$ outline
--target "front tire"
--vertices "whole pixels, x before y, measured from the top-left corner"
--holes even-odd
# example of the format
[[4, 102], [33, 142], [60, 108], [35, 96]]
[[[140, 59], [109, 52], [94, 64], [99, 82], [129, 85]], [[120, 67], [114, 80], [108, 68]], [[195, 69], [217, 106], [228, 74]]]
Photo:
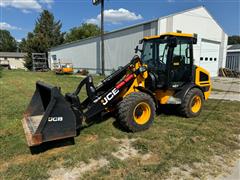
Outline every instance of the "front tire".
[[199, 116], [200, 112], [201, 113], [204, 100], [202, 91], [201, 90], [197, 88], [194, 88], [190, 90], [189, 91], [185, 97], [182, 103], [179, 107], [178, 110], [180, 114], [188, 118], [193, 117]]
[[139, 92], [133, 92], [124, 98], [118, 105], [118, 114], [117, 118], [121, 125], [127, 130], [133, 132], [141, 131], [145, 130], [149, 128], [153, 122], [155, 115], [155, 110], [156, 112], [154, 100], [153, 101], [152, 97], [145, 93]]

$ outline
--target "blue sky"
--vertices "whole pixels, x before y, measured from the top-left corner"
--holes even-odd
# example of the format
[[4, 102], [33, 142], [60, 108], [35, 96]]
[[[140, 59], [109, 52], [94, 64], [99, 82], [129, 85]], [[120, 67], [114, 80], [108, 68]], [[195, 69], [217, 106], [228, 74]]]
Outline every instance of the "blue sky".
[[[105, 0], [106, 19], [105, 28], [108, 32], [109, 31], [127, 26], [156, 18], [187, 9], [199, 6], [204, 5], [228, 35], [240, 35], [240, 0], [165, 0]], [[1, 15], [0, 20], [0, 29], [8, 29], [14, 37], [18, 40], [25, 37], [27, 33], [33, 30], [35, 22], [42, 9], [48, 9], [53, 13], [56, 19], [61, 21], [63, 26], [61, 31], [67, 31], [71, 28], [79, 25], [84, 22], [90, 22], [99, 23], [100, 6], [92, 6], [92, 0], [0, 0]]]

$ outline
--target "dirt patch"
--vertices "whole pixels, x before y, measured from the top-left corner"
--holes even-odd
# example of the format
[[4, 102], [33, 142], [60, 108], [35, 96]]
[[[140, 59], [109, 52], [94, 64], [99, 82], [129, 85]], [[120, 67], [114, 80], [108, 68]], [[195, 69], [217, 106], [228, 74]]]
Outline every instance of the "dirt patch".
[[221, 176], [217, 179], [222, 180], [236, 180], [234, 179], [239, 180], [240, 178], [240, 158], [232, 169], [230, 174], [222, 176]]
[[148, 164], [154, 164], [159, 163], [159, 157], [151, 152], [150, 152], [143, 154], [141, 153], [136, 149], [132, 146], [132, 143], [137, 141], [137, 139], [130, 139], [124, 138], [126, 139], [120, 139], [112, 138], [112, 140], [118, 142], [119, 144], [119, 146], [118, 151], [114, 152], [112, 152], [112, 155], [116, 158], [122, 160], [122, 161], [131, 158], [136, 158], [140, 159], [141, 164], [147, 165]]
[[98, 135], [88, 135], [85, 137], [85, 141], [89, 142], [93, 142], [97, 140], [98, 139]]
[[232, 170], [236, 162], [236, 160], [240, 159], [240, 150], [236, 150], [230, 154], [221, 156], [217, 155], [213, 156], [210, 162], [201, 162], [203, 163], [197, 162], [193, 163], [191, 166], [187, 165], [183, 165], [179, 167], [172, 167], [170, 170], [166, 179], [170, 180], [173, 179], [221, 179], [221, 178], [226, 176], [234, 170]]
[[132, 157], [136, 157], [139, 156], [139, 152], [133, 147], [132, 147], [131, 143], [137, 140], [138, 139], [118, 139], [112, 138], [113, 140], [118, 142], [119, 143], [119, 147], [117, 152], [113, 152], [112, 155], [117, 158], [121, 160], [124, 160]]
[[[49, 171], [50, 176], [49, 180], [60, 180], [71, 179], [69, 180], [81, 179], [85, 173], [90, 172], [96, 171], [97, 170], [108, 165], [109, 161], [104, 158], [102, 158], [98, 160], [91, 159], [90, 158], [89, 163], [81, 162], [73, 168], [66, 168], [62, 167], [62, 161], [61, 161], [57, 164], [59, 168]], [[150, 153], [143, 154], [139, 153], [139, 151], [133, 147], [131, 143], [135, 142], [138, 139], [130, 139], [126, 138], [124, 139], [120, 139], [112, 138], [113, 141], [117, 142], [117, 144], [119, 144], [118, 150], [115, 152], [110, 153], [116, 158], [123, 161], [124, 160], [132, 158], [140, 158], [142, 164], [152, 164], [156, 159], [158, 160], [159, 159], [150, 152]], [[90, 136], [86, 138], [86, 140], [93, 141], [98, 137], [95, 136]], [[123, 174], [122, 170], [110, 170], [113, 171], [117, 171], [115, 173], [120, 174], [118, 173]]]
[[82, 177], [84, 173], [86, 173], [90, 171], [95, 171], [103, 167], [108, 165], [109, 163], [109, 161], [104, 158], [102, 158], [98, 160], [90, 159], [89, 163], [87, 164], [84, 162], [80, 162], [78, 166], [71, 169], [67, 168], [63, 168], [63, 167], [53, 170], [52, 169], [49, 173], [50, 177], [49, 180], [66, 180], [66, 179], [70, 180], [74, 180], [78, 179]]

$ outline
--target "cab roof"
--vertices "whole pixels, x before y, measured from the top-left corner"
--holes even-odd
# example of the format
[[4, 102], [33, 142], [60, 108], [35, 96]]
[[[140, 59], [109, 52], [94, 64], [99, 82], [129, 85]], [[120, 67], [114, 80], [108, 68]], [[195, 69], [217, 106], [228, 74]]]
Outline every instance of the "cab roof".
[[146, 36], [143, 38], [144, 40], [157, 39], [161, 37], [168, 36], [173, 36], [184, 37], [188, 37], [192, 38], [195, 36], [193, 34], [181, 33], [171, 32], [167, 32], [169, 33], [165, 33], [160, 35], [148, 36]]

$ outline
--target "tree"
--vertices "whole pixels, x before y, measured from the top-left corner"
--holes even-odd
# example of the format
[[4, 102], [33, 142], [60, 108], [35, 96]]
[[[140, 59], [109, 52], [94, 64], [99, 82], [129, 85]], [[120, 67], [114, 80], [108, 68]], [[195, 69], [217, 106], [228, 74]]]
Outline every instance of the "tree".
[[53, 14], [46, 10], [44, 10], [40, 15], [40, 16], [37, 20], [33, 32], [28, 33], [27, 38], [22, 40], [21, 44], [19, 45], [21, 50], [27, 52], [27, 56], [25, 59], [25, 67], [31, 70], [32, 68], [32, 53], [47, 53], [51, 47], [53, 47], [62, 44], [64, 40], [64, 33], [61, 32], [61, 29], [62, 25], [60, 21], [55, 21]]
[[1, 30], [0, 28], [0, 52], [16, 52], [17, 50], [17, 43], [14, 37], [11, 36], [10, 32], [6, 30]]
[[228, 45], [239, 44], [240, 44], [240, 36], [236, 35], [232, 35], [234, 36], [229, 36], [228, 39]]
[[68, 32], [65, 36], [65, 42], [70, 42], [86, 38], [95, 36], [100, 35], [101, 31], [99, 27], [96, 25], [94, 24], [85, 23], [81, 24], [81, 26], [72, 28], [71, 30], [70, 28], [70, 32]]

